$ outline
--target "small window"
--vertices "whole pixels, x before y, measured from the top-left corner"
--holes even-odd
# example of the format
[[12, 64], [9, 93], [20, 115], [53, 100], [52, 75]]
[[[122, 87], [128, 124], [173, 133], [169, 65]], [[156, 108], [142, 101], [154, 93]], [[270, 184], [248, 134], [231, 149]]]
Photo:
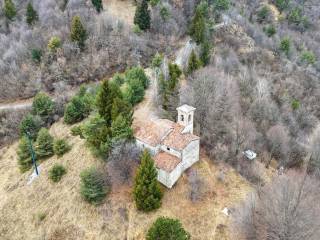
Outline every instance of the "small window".
[[191, 120], [191, 113], [188, 117], [188, 122], [192, 121]]
[[180, 119], [182, 120], [180, 121], [184, 121], [184, 115], [181, 115]]
[[170, 151], [170, 149], [171, 148], [167, 147], [167, 150]]

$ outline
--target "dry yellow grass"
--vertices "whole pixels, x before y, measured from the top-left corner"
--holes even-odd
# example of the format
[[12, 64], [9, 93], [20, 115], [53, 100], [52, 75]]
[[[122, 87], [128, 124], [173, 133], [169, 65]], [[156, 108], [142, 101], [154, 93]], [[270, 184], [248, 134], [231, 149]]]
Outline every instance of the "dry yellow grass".
[[[229, 167], [213, 165], [205, 156], [194, 167], [199, 173], [205, 183], [206, 193], [200, 201], [193, 203], [189, 200], [189, 187], [186, 174], [184, 174], [173, 189], [165, 191], [162, 207], [157, 211], [147, 214], [136, 211], [131, 195], [131, 189], [128, 185], [112, 190], [112, 192], [103, 204], [97, 207], [92, 206], [84, 202], [79, 195], [80, 180], [79, 175], [82, 170], [93, 165], [99, 166], [102, 161], [93, 157], [85, 146], [84, 140], [70, 135], [70, 128], [60, 121], [52, 126], [50, 132], [56, 137], [66, 137], [73, 146], [70, 152], [60, 158], [52, 157], [41, 163], [41, 176], [30, 185], [26, 184], [31, 171], [21, 174], [18, 170], [16, 155], [17, 142], [11, 146], [1, 150], [0, 169], [1, 180], [0, 185], [0, 239], [9, 240], [30, 239], [144, 239], [145, 232], [156, 218], [163, 215], [181, 219], [184, 226], [191, 234], [193, 239], [227, 239], [227, 232], [223, 226], [228, 224], [228, 218], [220, 211], [225, 207], [231, 207], [242, 199], [251, 188], [244, 180]], [[48, 178], [48, 171], [54, 163], [60, 163], [67, 167], [67, 173], [59, 183], [54, 184]], [[216, 178], [220, 168], [224, 168], [226, 172], [225, 182], [221, 183]]]

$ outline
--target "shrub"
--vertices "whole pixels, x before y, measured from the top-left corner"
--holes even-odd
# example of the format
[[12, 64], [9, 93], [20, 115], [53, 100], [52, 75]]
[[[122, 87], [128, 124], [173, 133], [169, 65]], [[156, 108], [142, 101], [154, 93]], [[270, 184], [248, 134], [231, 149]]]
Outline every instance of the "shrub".
[[315, 64], [316, 60], [316, 58], [313, 52], [309, 51], [303, 51], [301, 55], [301, 61], [308, 64]]
[[201, 61], [202, 65], [206, 66], [210, 61], [212, 45], [211, 44], [209, 41], [203, 41], [205, 42], [201, 43], [200, 50], [200, 55], [199, 57]]
[[279, 10], [281, 12], [285, 10], [289, 7], [290, 1], [291, 0], [275, 0], [273, 1], [276, 6]]
[[74, 136], [80, 136], [80, 138], [83, 138], [84, 137], [82, 131], [82, 126], [80, 125], [76, 126], [75, 126], [71, 128], [71, 134]]
[[95, 155], [105, 158], [107, 158], [110, 150], [111, 148], [111, 131], [107, 124], [106, 120], [101, 117], [97, 115], [91, 118], [83, 125], [82, 132], [88, 144]]
[[126, 82], [128, 82], [130, 84], [131, 81], [137, 79], [141, 85], [145, 88], [147, 88], [149, 84], [149, 80], [144, 71], [141, 67], [132, 67], [131, 69], [127, 70], [125, 74]]
[[300, 106], [300, 102], [299, 101], [295, 99], [295, 100], [292, 101], [291, 106], [293, 110], [297, 110]]
[[58, 156], [62, 156], [63, 154], [67, 152], [71, 149], [70, 145], [65, 141], [67, 140], [62, 139], [58, 139], [54, 141], [53, 149], [55, 154]]
[[152, 68], [160, 68], [163, 61], [163, 56], [157, 52], [154, 57], [153, 56], [152, 62], [151, 64]]
[[81, 177], [81, 181], [80, 192], [85, 201], [95, 205], [100, 204], [107, 195], [108, 191], [109, 193], [110, 187], [106, 185], [108, 184], [104, 178], [103, 174], [96, 169], [94, 168], [90, 168], [81, 172], [80, 177]]
[[31, 3], [28, 3], [27, 7], [26, 16], [26, 22], [30, 25], [32, 25], [34, 22], [38, 20], [38, 15], [37, 13], [34, 9]]
[[92, 100], [88, 94], [81, 92], [86, 90], [81, 89], [78, 94], [72, 98], [70, 102], [66, 105], [64, 113], [64, 122], [68, 124], [73, 124], [81, 121], [89, 115], [91, 110]]
[[138, 4], [138, 5], [135, 12], [134, 20], [134, 24], [140, 26], [138, 27], [142, 30], [146, 30], [150, 28], [150, 12], [148, 9], [148, 1], [146, 0], [142, 0], [142, 2]]
[[190, 234], [186, 231], [185, 230], [182, 225], [178, 219], [173, 219], [165, 217], [159, 217], [153, 224], [151, 227], [148, 231], [147, 235], [146, 240], [167, 240], [171, 239], [178, 240], [187, 240], [191, 239], [191, 238]]
[[82, 50], [83, 50], [85, 46], [85, 42], [87, 38], [87, 34], [86, 30], [83, 25], [81, 21], [80, 16], [74, 16], [72, 19], [71, 27], [71, 31], [70, 36], [71, 41], [77, 43], [78, 47]]
[[151, 6], [155, 6], [160, 3], [160, 0], [150, 0], [150, 2]]
[[24, 136], [20, 139], [17, 151], [18, 158], [18, 162], [19, 168], [21, 172], [24, 172], [30, 169], [32, 165], [31, 151], [29, 143], [29, 140], [27, 139], [28, 138]]
[[5, 16], [10, 20], [13, 20], [17, 13], [16, 8], [13, 2], [11, 1], [13, 0], [4, 0], [4, 7], [3, 11]]
[[266, 6], [264, 6], [258, 11], [257, 16], [257, 21], [260, 23], [265, 22], [267, 19], [269, 15], [270, 11], [268, 7]]
[[274, 26], [272, 25], [270, 25], [268, 26], [263, 29], [267, 36], [270, 37], [272, 37], [275, 33], [276, 35], [276, 30]]
[[117, 116], [117, 117], [112, 123], [111, 129], [112, 135], [112, 140], [115, 141], [130, 139], [134, 138], [133, 137], [133, 131], [127, 119], [121, 114]]
[[38, 158], [43, 158], [48, 157], [53, 155], [53, 137], [51, 136], [46, 128], [41, 128], [38, 134], [36, 142], [36, 151]]
[[19, 127], [20, 135], [21, 136], [25, 135], [28, 132], [30, 135], [32, 139], [36, 139], [38, 133], [43, 123], [40, 117], [39, 116], [35, 116], [31, 114], [27, 114], [22, 120]]
[[112, 79], [112, 83], [113, 81], [116, 85], [121, 86], [124, 82], [125, 81], [124, 76], [118, 73], [114, 74], [114, 75]]
[[290, 38], [287, 37], [281, 40], [279, 49], [283, 52], [288, 56], [291, 48], [291, 42]]
[[59, 164], [55, 164], [49, 171], [49, 178], [54, 182], [59, 182], [64, 174], [66, 174], [66, 170], [65, 167]]
[[103, 5], [102, 0], [91, 0], [92, 3], [98, 13], [102, 12], [100, 11], [103, 10]]
[[32, 60], [36, 63], [40, 63], [41, 61], [42, 56], [42, 52], [41, 49], [35, 49], [37, 48], [31, 50], [31, 54]]
[[160, 15], [163, 21], [165, 21], [170, 17], [170, 13], [168, 8], [166, 6], [162, 5], [161, 4], [160, 11]]
[[55, 53], [58, 47], [59, 48], [61, 45], [61, 39], [59, 37], [55, 36], [51, 37], [51, 38], [48, 43], [48, 48], [50, 52]]
[[133, 193], [135, 202], [138, 210], [141, 210], [147, 212], [154, 210], [159, 208], [161, 204], [161, 200], [163, 195], [160, 189], [159, 184], [157, 180], [157, 171], [154, 165], [154, 161], [151, 158], [149, 153], [146, 149], [141, 156], [141, 163], [138, 169], [136, 174], [134, 188]]
[[216, 10], [220, 11], [224, 11], [229, 9], [230, 4], [230, 0], [213, 0], [213, 3]]
[[143, 32], [142, 31], [138, 25], [136, 23], [133, 27], [133, 32], [138, 35], [139, 35]]
[[192, 50], [192, 51], [189, 58], [187, 72], [188, 74], [192, 74], [195, 71], [201, 67], [201, 62], [198, 58], [194, 50]]
[[301, 8], [295, 7], [297, 8], [292, 9], [288, 15], [288, 20], [289, 22], [297, 25], [301, 23], [302, 19], [303, 15], [302, 17], [302, 12]]
[[54, 111], [54, 103], [51, 98], [44, 93], [39, 93], [34, 97], [32, 105], [32, 113], [36, 115], [38, 115], [42, 118], [46, 120], [47, 119], [51, 116]]
[[205, 17], [203, 12], [200, 6], [199, 5], [196, 9], [195, 14], [192, 19], [192, 21], [189, 29], [189, 33], [193, 40], [198, 44], [202, 43], [204, 41], [206, 32], [206, 26]]

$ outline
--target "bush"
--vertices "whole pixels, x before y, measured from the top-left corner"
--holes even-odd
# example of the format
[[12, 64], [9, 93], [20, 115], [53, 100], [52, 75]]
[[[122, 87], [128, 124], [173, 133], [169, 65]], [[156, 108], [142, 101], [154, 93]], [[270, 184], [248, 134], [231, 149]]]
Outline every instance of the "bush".
[[74, 16], [72, 19], [71, 28], [70, 32], [71, 30], [70, 37], [71, 41], [77, 43], [78, 47], [82, 50], [83, 50], [85, 46], [85, 42], [87, 38], [87, 34], [86, 30], [83, 25], [81, 21], [80, 16]]
[[136, 205], [138, 210], [143, 210], [141, 211], [148, 212], [157, 209], [161, 206], [161, 200], [163, 195], [160, 189], [159, 184], [157, 180], [157, 171], [154, 165], [154, 161], [151, 158], [149, 153], [146, 149], [141, 156], [141, 163], [138, 169], [136, 174], [134, 188], [133, 193]]
[[124, 76], [118, 73], [114, 74], [114, 75], [112, 79], [112, 83], [113, 82], [120, 87], [124, 82], [125, 81]]
[[92, 204], [96, 205], [101, 203], [107, 195], [110, 189], [110, 188], [107, 184], [106, 180], [104, 178], [103, 174], [96, 169], [94, 168], [90, 168], [81, 172], [80, 177], [81, 177], [81, 181], [80, 192], [85, 201], [86, 201]]
[[29, 143], [29, 140], [27, 139], [28, 138], [24, 136], [20, 139], [17, 151], [18, 158], [18, 162], [19, 168], [21, 172], [24, 172], [30, 169], [32, 165], [31, 151]]
[[281, 40], [279, 49], [283, 52], [288, 56], [290, 52], [291, 46], [291, 42], [290, 38], [287, 37]]
[[91, 118], [83, 125], [82, 132], [89, 146], [95, 155], [99, 156], [103, 158], [107, 158], [110, 150], [111, 148], [111, 131], [107, 124], [106, 120], [104, 120], [101, 116], [97, 115]]
[[142, 30], [146, 30], [150, 28], [150, 12], [148, 9], [148, 0], [142, 0], [140, 4], [139, 2], [135, 12], [134, 20], [134, 24], [138, 26]]
[[133, 131], [127, 119], [121, 114], [117, 116], [117, 117], [112, 123], [111, 129], [112, 135], [112, 140], [115, 141], [130, 139], [134, 138], [133, 137]]
[[3, 11], [5, 16], [10, 20], [13, 20], [17, 13], [16, 8], [13, 2], [11, 1], [13, 0], [4, 0], [4, 7]]
[[62, 139], [58, 139], [54, 141], [53, 149], [55, 154], [58, 156], [62, 156], [63, 154], [67, 152], [71, 149], [70, 145], [65, 141], [67, 140]]
[[91, 0], [92, 3], [98, 13], [100, 13], [103, 9], [103, 5], [102, 0]]
[[34, 97], [32, 105], [32, 113], [36, 115], [39, 115], [42, 119], [46, 120], [53, 114], [54, 110], [54, 103], [49, 96], [48, 96], [44, 93], [39, 93]]
[[51, 37], [51, 38], [48, 43], [48, 47], [49, 51], [53, 53], [56, 52], [57, 48], [59, 48], [60, 47], [62, 43], [61, 44], [61, 39], [59, 37], [55, 36]]
[[27, 7], [26, 16], [26, 22], [30, 25], [32, 25], [34, 22], [38, 20], [38, 15], [37, 13], [34, 9], [31, 3], [28, 3]]
[[265, 22], [267, 19], [269, 15], [270, 11], [268, 7], [266, 6], [264, 6], [258, 11], [257, 16], [257, 21], [260, 23]]
[[59, 164], [55, 164], [49, 171], [49, 178], [54, 182], [59, 182], [64, 174], [66, 174], [66, 170], [65, 167]]
[[195, 71], [201, 67], [201, 62], [198, 58], [194, 50], [192, 50], [192, 51], [189, 58], [187, 72], [188, 74], [192, 74]]
[[84, 138], [82, 131], [82, 126], [80, 125], [76, 126], [75, 126], [71, 128], [71, 132], [72, 136], [80, 136], [80, 138]]
[[73, 124], [81, 121], [89, 115], [91, 110], [92, 101], [93, 101], [90, 96], [86, 93], [86, 89], [85, 88], [81, 88], [78, 94], [72, 98], [70, 102], [66, 105], [64, 113], [64, 122], [68, 124]]
[[300, 106], [300, 102], [297, 100], [293, 100], [291, 104], [291, 106], [293, 110], [297, 110]]
[[139, 35], [143, 32], [142, 31], [139, 26], [135, 24], [133, 27], [133, 32], [138, 35]]
[[275, 0], [273, 1], [276, 6], [280, 12], [284, 11], [285, 10], [289, 7], [290, 1], [291, 0]]
[[31, 54], [32, 60], [36, 63], [40, 63], [41, 61], [42, 56], [42, 52], [41, 49], [35, 49], [37, 48], [31, 50]]
[[163, 21], [166, 21], [170, 16], [170, 14], [169, 9], [165, 6], [161, 5], [160, 10], [160, 15]]
[[229, 9], [230, 4], [230, 0], [213, 0], [213, 3], [216, 10], [220, 11], [224, 11]]
[[301, 61], [308, 64], [315, 64], [316, 60], [316, 57], [313, 52], [309, 51], [303, 51], [301, 55]]
[[132, 80], [138, 80], [139, 83], [146, 89], [149, 85], [149, 80], [144, 71], [145, 70], [140, 67], [132, 67], [132, 68], [128, 70], [125, 72], [125, 76], [126, 82], [130, 83]]
[[149, 230], [148, 231], [147, 235], [146, 240], [170, 240], [168, 239], [176, 240], [187, 240], [192, 239], [190, 235], [187, 231], [186, 232], [182, 226], [182, 225], [178, 219], [173, 219], [165, 217], [159, 217], [153, 224]]
[[274, 26], [272, 25], [270, 25], [268, 26], [263, 29], [267, 36], [270, 37], [272, 37], [275, 33], [276, 35], [276, 30]]
[[43, 123], [40, 117], [39, 116], [35, 116], [31, 114], [27, 114], [22, 120], [19, 127], [20, 135], [21, 136], [25, 135], [27, 132], [29, 133], [31, 138], [34, 139], [36, 139], [38, 133]]
[[191, 37], [197, 44], [201, 44], [205, 40], [206, 28], [206, 23], [204, 14], [201, 7], [199, 5], [196, 9], [195, 14], [192, 19], [192, 21], [189, 29], [189, 33]]
[[51, 136], [46, 128], [41, 128], [38, 134], [36, 142], [36, 151], [38, 158], [44, 158], [52, 156], [54, 152], [53, 151], [53, 137]]

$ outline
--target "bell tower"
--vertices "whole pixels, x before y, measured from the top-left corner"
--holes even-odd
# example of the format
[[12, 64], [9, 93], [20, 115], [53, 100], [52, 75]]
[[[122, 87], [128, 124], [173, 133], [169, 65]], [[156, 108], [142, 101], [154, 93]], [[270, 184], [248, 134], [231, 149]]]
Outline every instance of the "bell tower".
[[183, 126], [184, 126], [184, 131], [183, 129], [182, 133], [189, 133], [193, 134], [193, 127], [194, 111], [197, 109], [193, 107], [186, 104], [184, 104], [176, 109], [178, 113], [178, 116], [177, 123]]

